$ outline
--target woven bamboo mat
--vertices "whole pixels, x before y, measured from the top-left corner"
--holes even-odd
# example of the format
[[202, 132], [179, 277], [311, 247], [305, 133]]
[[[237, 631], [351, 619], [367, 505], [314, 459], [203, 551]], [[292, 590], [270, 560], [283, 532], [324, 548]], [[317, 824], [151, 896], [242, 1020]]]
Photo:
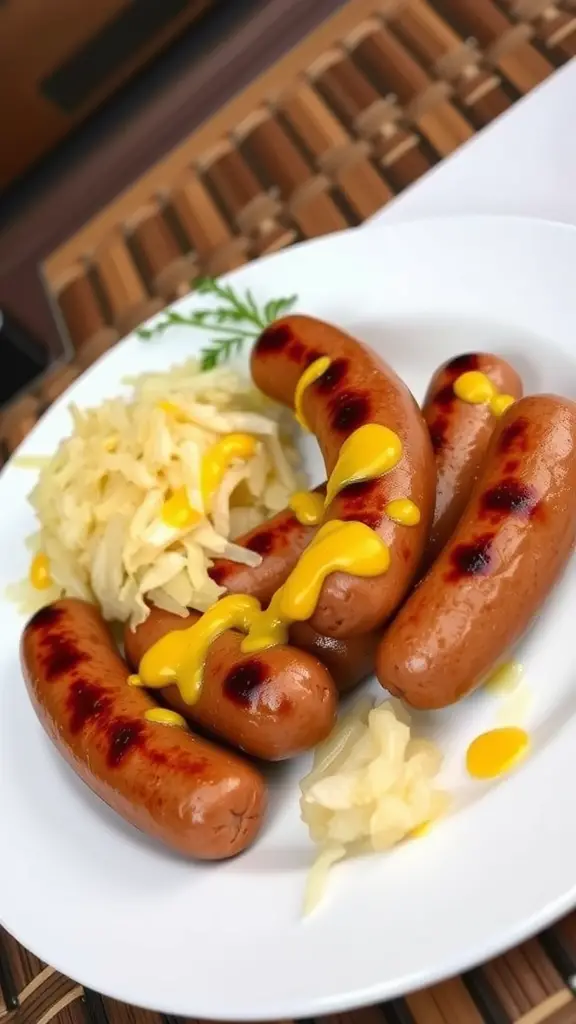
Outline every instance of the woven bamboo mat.
[[[5, 454], [12, 452], [48, 405], [88, 366], [121, 336], [172, 299], [186, 293], [197, 274], [218, 274], [299, 240], [359, 224], [506, 109], [576, 53], [576, 3], [572, 0], [353, 0], [192, 135], [46, 260], [43, 273], [56, 300], [74, 353], [71, 362], [51, 370], [34, 392], [20, 398], [0, 417], [0, 434]], [[331, 1024], [576, 1024], [576, 915], [572, 915], [547, 932], [468, 974], [392, 1003], [326, 1019]], [[0, 930], [0, 1019], [36, 1024], [174, 1024], [173, 1019], [122, 1005], [83, 989], [38, 960]]]

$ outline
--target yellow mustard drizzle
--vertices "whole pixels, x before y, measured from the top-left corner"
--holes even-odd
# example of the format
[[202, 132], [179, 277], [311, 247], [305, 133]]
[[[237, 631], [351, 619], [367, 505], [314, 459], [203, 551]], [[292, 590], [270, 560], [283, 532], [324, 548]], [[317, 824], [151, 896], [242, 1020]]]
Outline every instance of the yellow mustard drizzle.
[[409, 834], [409, 838], [420, 838], [428, 834], [431, 830], [435, 822], [431, 820], [427, 820], [422, 823], [414, 828]]
[[509, 661], [497, 667], [490, 675], [483, 686], [488, 691], [500, 695], [506, 695], [512, 693], [518, 686], [523, 674], [523, 667], [518, 661]]
[[338, 492], [350, 484], [377, 478], [393, 469], [401, 459], [403, 450], [401, 440], [395, 432], [384, 426], [377, 424], [366, 424], [355, 431], [345, 440], [341, 447], [336, 464], [328, 480], [325, 503], [327, 508]]
[[304, 392], [308, 386], [316, 381], [327, 370], [330, 365], [331, 361], [328, 356], [322, 356], [309, 365], [300, 377], [297, 383], [295, 391], [294, 400], [295, 417], [300, 426], [306, 431], [310, 430], [309, 426], [305, 419], [302, 408]]
[[502, 393], [494, 396], [490, 402], [490, 407], [493, 414], [498, 418], [502, 416], [506, 411], [515, 402], [515, 398], [511, 395]]
[[385, 573], [389, 568], [390, 556], [388, 547], [377, 534], [363, 523], [332, 520], [321, 527], [316, 536], [306, 549], [283, 585], [275, 594], [268, 608], [257, 616], [242, 644], [242, 653], [253, 653], [287, 641], [288, 627], [294, 622], [308, 620], [314, 613], [324, 581], [332, 573], [338, 571], [349, 572], [359, 577], [374, 577]]
[[241, 460], [247, 460], [255, 454], [257, 441], [252, 435], [244, 433], [232, 433], [222, 437], [207, 450], [202, 461], [202, 493], [205, 511], [209, 513], [214, 494], [221, 482], [226, 472], [234, 461]]
[[163, 504], [160, 515], [165, 524], [178, 530], [190, 528], [198, 522], [202, 517], [200, 513], [191, 506], [186, 489], [183, 485], [175, 491]]
[[470, 404], [489, 404], [491, 411], [495, 416], [500, 417], [516, 401], [513, 396], [499, 392], [487, 376], [480, 371], [467, 371], [459, 376], [454, 383], [453, 388], [457, 397]]
[[168, 400], [162, 400], [157, 403], [157, 408], [163, 411], [167, 415], [180, 422], [185, 422], [187, 418], [182, 408], [175, 403]]
[[184, 702], [190, 705], [196, 702], [200, 695], [204, 665], [210, 645], [227, 629], [238, 629], [246, 633], [260, 613], [260, 604], [255, 598], [244, 595], [230, 595], [221, 599], [214, 605], [193, 625], [187, 629], [170, 632], [155, 643], [145, 654], [140, 662], [139, 673], [142, 685], [149, 688], [159, 688], [172, 684], [176, 685]]
[[290, 508], [294, 513], [296, 518], [302, 525], [309, 526], [316, 525], [321, 522], [324, 514], [324, 499], [322, 495], [314, 492], [300, 491], [292, 494], [288, 503]]
[[41, 590], [47, 589], [52, 586], [53, 582], [50, 572], [50, 564], [47, 555], [42, 552], [38, 552], [33, 558], [30, 566], [29, 575], [29, 580], [34, 589]]
[[187, 728], [187, 723], [184, 717], [177, 712], [164, 708], [159, 707], [147, 710], [144, 714], [144, 718], [148, 721], [171, 727]]
[[392, 520], [400, 525], [411, 526], [418, 525], [421, 517], [419, 508], [411, 499], [405, 498], [391, 500], [386, 506], [385, 511], [386, 515]]
[[466, 766], [469, 774], [475, 779], [486, 780], [494, 778], [508, 771], [527, 753], [529, 746], [529, 736], [525, 730], [515, 726], [493, 729], [480, 735], [474, 739], [468, 748], [466, 755]]
[[497, 727], [517, 726], [520, 722], [525, 722], [531, 709], [533, 701], [532, 694], [527, 685], [522, 683], [510, 694], [505, 696], [496, 712], [494, 723]]

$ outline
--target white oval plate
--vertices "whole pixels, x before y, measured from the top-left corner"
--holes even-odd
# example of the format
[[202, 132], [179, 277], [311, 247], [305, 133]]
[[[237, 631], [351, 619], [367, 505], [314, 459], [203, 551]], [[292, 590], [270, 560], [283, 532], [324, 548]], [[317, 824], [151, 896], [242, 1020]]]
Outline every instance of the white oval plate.
[[[300, 917], [303, 886], [313, 851], [299, 818], [297, 781], [309, 767], [306, 758], [271, 773], [272, 807], [263, 835], [247, 854], [231, 862], [209, 866], [180, 861], [124, 823], [84, 787], [46, 739], [27, 700], [17, 659], [22, 620], [3, 596], [6, 585], [22, 577], [28, 569], [24, 540], [35, 524], [25, 498], [35, 475], [9, 464], [0, 478], [0, 516], [3, 550], [0, 562], [0, 807], [3, 837], [0, 847], [0, 917], [3, 925], [37, 955], [91, 988], [124, 1001], [185, 1016], [251, 1021], [317, 1015], [383, 1000], [458, 972], [537, 931], [576, 902], [576, 818], [573, 813], [576, 700], [574, 649], [575, 568], [573, 562], [519, 652], [533, 700], [527, 719], [533, 742], [531, 757], [514, 774], [494, 785], [475, 784], [463, 771], [464, 752], [472, 736], [496, 723], [502, 699], [482, 692], [447, 712], [416, 715], [417, 729], [435, 738], [446, 753], [446, 781], [454, 796], [454, 811], [424, 838], [408, 842], [390, 853], [335, 868], [325, 901], [309, 920]], [[431, 373], [445, 358], [474, 349], [492, 350], [511, 358], [523, 375], [527, 392], [551, 390], [576, 398], [576, 231], [559, 225], [510, 219], [468, 218], [422, 222], [346, 233], [294, 248], [243, 268], [233, 276], [235, 286], [252, 288], [258, 301], [298, 292], [299, 309], [337, 323], [382, 352], [421, 400]], [[92, 368], [48, 413], [21, 447], [20, 454], [49, 453], [69, 429], [68, 400], [85, 406], [120, 392], [122, 376], [183, 361], [206, 339], [180, 327], [153, 343], [130, 337]], [[314, 483], [323, 469], [312, 440], [304, 445]], [[180, 311], [194, 306], [194, 297], [179, 302]]]

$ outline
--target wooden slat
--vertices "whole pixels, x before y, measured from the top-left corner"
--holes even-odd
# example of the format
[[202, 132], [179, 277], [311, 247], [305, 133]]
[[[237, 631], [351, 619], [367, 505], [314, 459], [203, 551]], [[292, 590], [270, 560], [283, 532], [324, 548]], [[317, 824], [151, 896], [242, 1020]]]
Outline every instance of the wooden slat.
[[288, 91], [277, 98], [276, 107], [309, 153], [315, 164], [343, 193], [351, 207], [360, 219], [364, 220], [376, 212], [392, 197], [393, 193], [368, 157], [368, 147], [359, 142], [355, 142], [313, 88], [301, 79]]
[[39, 400], [34, 395], [25, 395], [12, 404], [0, 414], [0, 437], [9, 454], [14, 452], [34, 426], [38, 419], [41, 408]]
[[336, 1014], [329, 1015], [318, 1019], [318, 1024], [384, 1024], [382, 1013], [378, 1007], [369, 1007], [369, 1008], [358, 1010], [354, 1010], [348, 1013]]
[[246, 239], [234, 235], [229, 226], [206, 189], [195, 174], [190, 173], [176, 185], [170, 196], [170, 203], [178, 218], [181, 226], [188, 238], [204, 273], [216, 276], [240, 266], [246, 262], [248, 244]]
[[148, 293], [127, 245], [122, 231], [118, 227], [94, 254], [94, 265], [110, 308], [113, 322], [121, 333], [127, 333], [163, 307], [162, 299], [150, 297]]
[[73, 1005], [78, 1003], [83, 993], [82, 988], [70, 979], [49, 967], [44, 967], [20, 993], [20, 1005], [18, 1013], [18, 1024], [46, 1024], [59, 1017], [60, 1013], [67, 1009], [68, 1018], [76, 1024], [84, 1024], [82, 1011], [78, 1004], [74, 1010]]
[[[106, 1016], [107, 1024], [166, 1024], [162, 1014], [135, 1008], [109, 998], [102, 998], [102, 1008]], [[104, 1024], [103, 1021], [98, 1024]]]
[[71, 363], [58, 364], [50, 368], [48, 372], [42, 377], [38, 384], [37, 392], [40, 400], [41, 407], [48, 408], [78, 377], [81, 371], [80, 366], [73, 362]]
[[464, 1024], [483, 1024], [483, 1019], [471, 996], [460, 979], [453, 979], [434, 986], [422, 992], [407, 997], [407, 1002], [417, 1024]]
[[138, 210], [124, 225], [133, 247], [138, 252], [150, 290], [169, 301], [188, 293], [190, 289], [190, 282], [197, 272], [191, 255], [184, 255], [160, 208], [150, 204]]
[[473, 135], [473, 127], [449, 100], [451, 89], [447, 82], [434, 81], [402, 45], [387, 29], [378, 27], [378, 22], [362, 25], [357, 32], [350, 35], [347, 41], [353, 56], [369, 73], [378, 87], [384, 92], [391, 91], [397, 96], [404, 109], [405, 115], [414, 123], [440, 156], [446, 156]]
[[8, 955], [8, 949], [5, 940], [6, 933], [0, 927], [0, 1020], [6, 1021], [7, 1017], [15, 1010], [18, 1004], [18, 991], [12, 967]]
[[549, 0], [502, 0], [504, 6], [516, 20], [526, 21], [532, 24], [537, 38], [543, 42], [546, 48], [557, 54], [560, 59], [570, 58], [576, 55], [576, 15], [560, 8], [559, 4], [549, 2]]
[[521, 94], [527, 93], [549, 75], [553, 69], [552, 64], [536, 50], [529, 41], [531, 32], [527, 25], [514, 25], [501, 9], [491, 0], [475, 0], [471, 3], [460, 0], [430, 0], [433, 7], [454, 24], [463, 36], [473, 35], [482, 47], [485, 54]]
[[482, 126], [507, 109], [512, 103], [502, 84], [500, 76], [482, 65], [482, 57], [476, 46], [469, 40], [465, 42], [424, 0], [411, 0], [398, 4], [392, 0], [391, 5], [384, 7], [388, 23], [400, 41], [423, 65], [431, 75], [453, 82], [455, 94], [466, 109], [467, 117], [477, 126]]
[[383, 97], [349, 57], [340, 50], [333, 50], [324, 55], [309, 68], [309, 74], [328, 103], [353, 133], [369, 141], [375, 158], [383, 169], [386, 178], [397, 189], [401, 189], [416, 180], [429, 169], [433, 161], [422, 149], [417, 135], [400, 124], [402, 113], [399, 107], [392, 101]]
[[261, 110], [256, 112], [239, 127], [236, 134], [244, 149], [261, 171], [270, 188], [276, 187], [291, 217], [297, 224], [300, 232], [306, 237], [314, 237], [343, 229], [349, 225], [329, 194], [329, 183], [325, 175], [317, 173], [279, 123], [268, 111]]
[[78, 261], [71, 268], [65, 279], [56, 287], [57, 299], [74, 348], [78, 350], [86, 346], [101, 344], [103, 351], [118, 339], [118, 333], [106, 320], [106, 316], [98, 297], [86, 266]]
[[240, 232], [249, 238], [251, 251], [255, 255], [261, 255], [280, 249], [294, 241], [295, 231], [279, 223], [280, 205], [265, 189], [243, 157], [231, 144], [224, 143], [204, 159], [203, 166], [205, 179]]
[[576, 1013], [576, 1006], [572, 994], [537, 939], [533, 939], [482, 966], [480, 973], [485, 977], [506, 1013], [511, 1024], [534, 1024], [551, 1019], [559, 1011], [570, 1005]]

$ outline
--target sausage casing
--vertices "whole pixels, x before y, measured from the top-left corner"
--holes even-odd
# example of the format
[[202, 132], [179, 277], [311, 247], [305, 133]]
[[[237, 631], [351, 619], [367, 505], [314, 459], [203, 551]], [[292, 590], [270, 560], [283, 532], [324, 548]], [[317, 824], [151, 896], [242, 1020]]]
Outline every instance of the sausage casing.
[[471, 353], [456, 357], [439, 368], [432, 378], [424, 401], [423, 414], [429, 430], [435, 457], [437, 476], [436, 503], [430, 536], [426, 550], [426, 564], [431, 564], [454, 530], [469, 499], [472, 488], [478, 476], [492, 434], [498, 421], [488, 404], [473, 404], [463, 401], [456, 396], [453, 385], [461, 374], [474, 371], [482, 372], [500, 393], [510, 395], [516, 399], [522, 397], [522, 382], [516, 371], [503, 358], [487, 353]]
[[[280, 587], [319, 528], [301, 524], [291, 509], [287, 508], [242, 536], [234, 542], [259, 554], [262, 560], [259, 566], [252, 567], [225, 559], [215, 559], [209, 574], [216, 583], [227, 588], [228, 593], [247, 594], [256, 598], [264, 606], [268, 605], [273, 595]], [[317, 491], [322, 492], [326, 485], [322, 485]]]
[[[394, 469], [377, 479], [351, 485], [339, 492], [327, 511], [327, 519], [362, 521], [378, 533], [390, 549], [390, 567], [384, 575], [366, 579], [341, 572], [332, 572], [324, 582], [310, 625], [321, 634], [341, 638], [368, 633], [383, 623], [394, 611], [407, 592], [423, 555], [433, 511], [435, 488], [435, 468], [430, 439], [420, 411], [408, 388], [379, 357], [347, 334], [323, 322], [306, 316], [289, 316], [277, 321], [263, 332], [252, 351], [251, 368], [255, 383], [267, 396], [293, 407], [297, 383], [306, 367], [322, 356], [330, 357], [330, 367], [303, 392], [303, 412], [321, 447], [328, 475], [335, 466], [342, 443], [358, 428], [370, 423], [386, 426], [400, 437], [404, 454]], [[384, 514], [387, 503], [396, 498], [409, 498], [419, 507], [420, 523], [402, 527]]]
[[262, 823], [266, 805], [266, 789], [262, 775], [242, 758], [184, 730], [145, 720], [145, 712], [157, 706], [146, 691], [127, 685], [128, 668], [113, 647], [113, 641], [96, 607], [84, 602], [67, 598], [40, 610], [25, 627], [20, 648], [28, 693], [40, 722], [64, 758], [91, 789], [126, 820], [180, 854], [199, 859], [224, 859], [239, 853], [254, 841]]
[[551, 395], [540, 395], [521, 399], [504, 414], [492, 437], [483, 469], [455, 533], [385, 633], [377, 655], [377, 674], [382, 686], [416, 708], [439, 708], [452, 704], [475, 688], [524, 633], [567, 562], [576, 538], [576, 403]]
[[[211, 644], [205, 664], [203, 684], [197, 701], [192, 706], [185, 703], [175, 685], [162, 689], [162, 696], [168, 705], [205, 729], [250, 754], [266, 760], [279, 760], [289, 758], [308, 750], [327, 737], [335, 722], [337, 699], [336, 689], [328, 670], [312, 655], [288, 646], [278, 646], [254, 655], [245, 655], [241, 653], [242, 633], [228, 629]], [[126, 656], [135, 669], [148, 649], [169, 632], [189, 628], [201, 617], [192, 611], [187, 619], [159, 609], [153, 609], [147, 619], [133, 631], [126, 627], [124, 638]]]

